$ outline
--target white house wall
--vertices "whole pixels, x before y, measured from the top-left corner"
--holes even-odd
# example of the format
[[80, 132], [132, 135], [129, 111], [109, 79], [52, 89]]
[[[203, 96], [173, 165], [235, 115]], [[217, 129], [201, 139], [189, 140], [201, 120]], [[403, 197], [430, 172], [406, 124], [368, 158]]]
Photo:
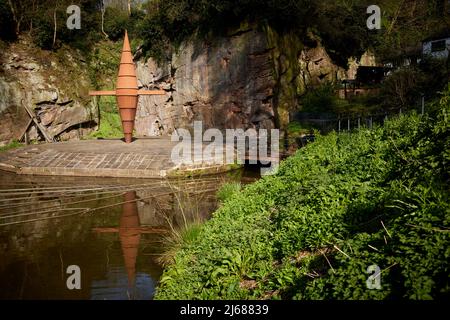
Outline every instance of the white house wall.
[[446, 41], [446, 49], [442, 51], [434, 52], [431, 51], [432, 46], [432, 42], [434, 42], [442, 40], [442, 39], [424, 42], [423, 45], [423, 54], [426, 55], [431, 55], [432, 57], [439, 58], [447, 58], [449, 54], [450, 42], [450, 37], [445, 39]]

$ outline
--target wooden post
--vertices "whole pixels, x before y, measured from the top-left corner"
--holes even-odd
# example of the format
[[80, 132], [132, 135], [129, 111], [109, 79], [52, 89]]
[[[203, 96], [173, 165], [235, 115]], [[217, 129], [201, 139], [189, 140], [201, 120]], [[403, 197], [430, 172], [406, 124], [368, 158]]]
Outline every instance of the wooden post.
[[350, 133], [350, 118], [348, 118], [348, 130]]
[[[20, 135], [18, 139], [18, 141], [21, 141], [23, 137], [24, 138], [27, 133], [30, 126], [33, 122], [32, 118], [31, 120], [30, 118], [27, 124], [24, 129]], [[28, 136], [25, 138], [28, 139]]]
[[42, 134], [47, 142], [53, 142], [54, 140], [54, 138], [49, 135], [46, 130], [38, 121], [36, 117], [32, 111], [24, 104], [22, 103], [28, 114], [32, 120], [35, 124], [37, 128]]

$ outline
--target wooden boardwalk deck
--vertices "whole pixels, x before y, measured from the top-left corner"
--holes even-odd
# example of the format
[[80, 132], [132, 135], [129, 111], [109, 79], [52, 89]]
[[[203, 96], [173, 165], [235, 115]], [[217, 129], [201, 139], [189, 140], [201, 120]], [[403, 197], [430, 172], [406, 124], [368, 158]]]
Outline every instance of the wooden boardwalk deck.
[[171, 160], [171, 150], [178, 142], [173, 142], [167, 137], [136, 139], [132, 144], [126, 144], [119, 139], [103, 140], [88, 140], [32, 145], [0, 153], [0, 170], [10, 171], [19, 174], [58, 176], [128, 177], [133, 178], [158, 178], [220, 173], [236, 168], [236, 165], [212, 164], [205, 160], [191, 165], [176, 166]]

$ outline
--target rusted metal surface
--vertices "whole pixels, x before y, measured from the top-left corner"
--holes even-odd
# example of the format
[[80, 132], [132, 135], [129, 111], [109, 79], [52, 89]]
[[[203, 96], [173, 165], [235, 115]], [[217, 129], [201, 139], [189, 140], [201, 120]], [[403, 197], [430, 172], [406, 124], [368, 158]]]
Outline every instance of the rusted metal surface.
[[121, 119], [125, 142], [130, 143], [132, 142], [138, 98], [139, 95], [164, 95], [166, 91], [160, 90], [138, 90], [136, 71], [130, 46], [127, 32], [125, 32], [124, 42], [121, 57], [116, 87], [116, 91], [90, 91], [89, 95], [94, 96], [115, 95], [117, 102]]
[[165, 93], [165, 91], [163, 90], [139, 90], [139, 95], [164, 95]]
[[89, 91], [89, 95], [94, 96], [112, 96], [116, 94], [116, 91]]

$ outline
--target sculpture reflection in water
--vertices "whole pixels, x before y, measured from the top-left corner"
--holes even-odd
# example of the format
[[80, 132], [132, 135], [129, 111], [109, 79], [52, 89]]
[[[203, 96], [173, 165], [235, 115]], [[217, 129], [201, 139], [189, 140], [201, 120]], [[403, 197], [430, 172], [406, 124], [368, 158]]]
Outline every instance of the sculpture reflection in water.
[[[3, 204], [0, 213], [3, 223], [13, 223], [0, 228], [0, 299], [152, 299], [162, 273], [161, 256], [172, 262], [173, 245], [185, 228], [205, 221], [217, 207], [216, 191], [223, 183], [238, 180], [229, 174], [174, 181], [145, 181], [146, 188], [138, 188], [136, 192], [126, 192], [134, 189], [137, 180], [80, 178], [69, 177], [52, 180], [48, 177], [27, 177], [11, 175], [0, 172], [0, 200]], [[66, 281], [69, 276], [65, 271], [69, 265], [78, 265], [81, 270], [81, 290], [71, 290], [67, 288]], [[92, 214], [78, 214], [64, 216], [69, 208], [80, 212], [83, 207], [94, 209]], [[27, 203], [10, 200], [18, 197], [11, 191], [6, 190], [19, 189], [20, 197], [27, 198]], [[77, 190], [85, 190], [87, 185], [92, 186], [92, 191], [81, 193]], [[106, 191], [114, 191], [113, 195]]]
[[113, 268], [108, 271], [107, 277], [109, 281], [115, 281], [120, 284], [114, 289], [107, 285], [102, 285], [101, 281], [93, 281], [91, 295], [93, 299], [99, 298], [104, 299], [150, 299], [153, 291], [148, 288], [154, 289], [156, 284], [150, 275], [136, 272], [136, 266], [139, 248], [142, 233], [155, 233], [160, 231], [152, 227], [141, 226], [138, 211], [136, 191], [129, 191], [124, 194], [123, 209], [120, 218], [119, 227], [110, 227], [94, 228], [93, 231], [99, 233], [118, 233], [123, 257], [126, 274], [126, 284], [124, 283], [123, 274], [123, 269], [119, 268]]

